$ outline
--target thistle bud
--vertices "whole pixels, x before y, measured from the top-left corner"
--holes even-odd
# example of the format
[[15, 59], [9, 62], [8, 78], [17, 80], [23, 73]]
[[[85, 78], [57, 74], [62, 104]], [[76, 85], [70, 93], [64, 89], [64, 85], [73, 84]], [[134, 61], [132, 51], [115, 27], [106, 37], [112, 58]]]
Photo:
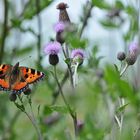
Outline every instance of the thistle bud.
[[64, 22], [70, 22], [70, 19], [67, 12], [66, 8], [68, 8], [68, 5], [67, 4], [62, 2], [63, 3], [59, 3], [57, 6], [57, 9], [60, 10], [59, 17], [59, 21]]
[[59, 60], [59, 58], [57, 54], [50, 54], [49, 57], [49, 63], [54, 66], [57, 64], [58, 64]]
[[137, 56], [133, 53], [131, 53], [131, 55], [130, 53], [126, 59], [126, 61], [128, 65], [132, 65], [136, 62], [137, 58]]
[[63, 44], [65, 41], [64, 37], [63, 32], [66, 26], [66, 24], [62, 22], [58, 22], [54, 27], [54, 29], [56, 33], [56, 40], [61, 44]]
[[59, 21], [55, 26], [56, 36], [56, 40], [61, 44], [63, 44], [65, 42], [65, 38], [63, 33], [65, 28], [70, 24], [70, 19], [68, 14], [66, 8], [68, 8], [68, 5], [67, 4], [62, 2], [63, 3], [59, 3], [57, 6], [57, 9], [60, 10], [59, 17]]
[[126, 57], [125, 53], [123, 52], [119, 52], [117, 55], [117, 59], [121, 61], [123, 61]]

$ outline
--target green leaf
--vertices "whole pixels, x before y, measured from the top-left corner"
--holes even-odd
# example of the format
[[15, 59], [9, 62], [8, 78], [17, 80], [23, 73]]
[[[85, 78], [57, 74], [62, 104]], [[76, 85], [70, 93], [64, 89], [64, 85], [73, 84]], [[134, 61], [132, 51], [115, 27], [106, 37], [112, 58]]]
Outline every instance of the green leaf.
[[74, 35], [70, 36], [68, 36], [68, 41], [71, 45], [72, 48], [83, 48], [84, 49], [85, 48], [87, 44], [87, 40], [85, 39], [80, 40], [79, 38]]
[[67, 107], [63, 106], [51, 106], [51, 109], [54, 111], [56, 111], [60, 113], [68, 113], [68, 111]]
[[117, 112], [121, 112], [125, 110], [125, 108], [130, 104], [128, 103], [124, 105], [123, 105], [117, 109]]
[[114, 66], [116, 70], [116, 72], [120, 73], [119, 72], [119, 70], [117, 65], [115, 63]]
[[67, 58], [64, 60], [66, 64], [70, 64], [71, 62], [71, 58]]
[[63, 106], [45, 106], [44, 109], [43, 113], [46, 115], [50, 114], [55, 111], [61, 113], [67, 113], [68, 111], [67, 107]]
[[134, 16], [132, 15], [136, 16], [137, 14], [137, 12], [135, 8], [131, 6], [127, 6], [125, 9], [126, 13], [129, 13], [127, 14]]
[[46, 105], [43, 110], [43, 114], [46, 115], [48, 115], [52, 113], [53, 111], [50, 106], [48, 106]]
[[110, 66], [107, 66], [105, 72], [105, 79], [108, 85], [108, 89], [111, 91], [109, 91], [113, 98], [113, 99], [117, 99], [118, 97], [119, 96], [128, 98], [130, 102], [135, 104], [137, 100], [136, 101], [136, 97], [133, 93], [133, 91], [131, 85], [126, 81], [121, 79], [118, 72], [116, 72], [114, 68]]
[[24, 106], [19, 104], [15, 102], [15, 104], [17, 107], [18, 108], [22, 111], [24, 112], [25, 110]]
[[[30, 1], [27, 7], [24, 12], [23, 17], [25, 19], [32, 19], [35, 15], [36, 17], [37, 11], [37, 5], [36, 7], [37, 3], [36, 5], [36, 0], [30, 0]], [[51, 0], [41, 0], [37, 1], [41, 3], [39, 3], [40, 7], [40, 12], [48, 6], [49, 6], [49, 4], [53, 1]]]
[[119, 0], [117, 0], [115, 4], [115, 7], [119, 9], [123, 9], [124, 7], [123, 3]]
[[100, 23], [101, 25], [107, 28], [116, 28], [120, 27], [121, 24], [120, 23], [116, 23], [109, 20], [101, 20]]
[[20, 19], [11, 19], [12, 27], [20, 27], [20, 26], [22, 22]]
[[93, 5], [98, 7], [102, 9], [111, 9], [111, 6], [103, 0], [92, 0]]

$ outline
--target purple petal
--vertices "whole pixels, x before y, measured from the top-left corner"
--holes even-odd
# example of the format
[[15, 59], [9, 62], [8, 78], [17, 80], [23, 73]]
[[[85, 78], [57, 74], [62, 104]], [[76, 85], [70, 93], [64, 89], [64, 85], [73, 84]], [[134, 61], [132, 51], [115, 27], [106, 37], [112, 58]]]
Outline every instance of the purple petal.
[[65, 28], [65, 24], [62, 22], [57, 22], [59, 23], [55, 24], [54, 28], [55, 32], [63, 32]]
[[132, 42], [129, 46], [129, 52], [134, 54], [137, 55], [140, 53], [140, 49], [138, 43], [134, 42]]
[[83, 59], [85, 57], [85, 53], [83, 49], [74, 49], [73, 51], [72, 49], [71, 58], [73, 58], [79, 56]]
[[47, 55], [54, 54], [58, 54], [60, 52], [61, 48], [61, 44], [55, 41], [56, 42], [51, 42], [47, 44], [44, 48], [44, 53]]

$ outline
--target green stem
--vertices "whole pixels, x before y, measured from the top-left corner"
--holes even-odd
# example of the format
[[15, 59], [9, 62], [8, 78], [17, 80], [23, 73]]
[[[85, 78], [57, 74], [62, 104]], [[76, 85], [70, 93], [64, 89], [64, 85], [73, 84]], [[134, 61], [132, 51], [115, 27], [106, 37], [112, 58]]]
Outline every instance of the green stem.
[[[52, 105], [54, 105], [57, 100], [57, 96], [58, 97], [60, 92], [59, 88], [55, 88], [57, 89], [53, 92], [53, 98]], [[63, 87], [69, 76], [69, 74], [68, 69], [65, 73], [63, 78], [60, 83], [61, 89]]]
[[[120, 132], [122, 132], [122, 129], [124, 117], [124, 112], [121, 113], [120, 124]], [[120, 100], [120, 107], [125, 105], [125, 100], [126, 99], [122, 98]]]
[[[120, 120], [116, 114], [115, 117], [115, 118], [120, 130], [120, 134], [122, 132], [122, 128], [124, 116], [124, 112], [122, 112], [121, 111]], [[123, 71], [120, 70], [120, 77], [122, 77], [122, 76], [125, 72], [127, 69], [129, 65], [126, 63], [125, 67], [121, 70]], [[120, 106], [120, 107], [124, 105], [125, 104], [125, 100], [123, 98], [119, 98], [120, 100], [120, 104], [119, 102]], [[122, 64], [121, 62], [121, 66], [122, 68]]]
[[37, 10], [36, 8], [37, 12], [36, 10], [37, 14], [37, 18], [38, 28], [38, 33], [37, 37], [38, 41], [37, 44], [37, 48], [38, 52], [37, 50], [38, 54], [38, 66], [40, 66], [41, 56], [40, 50], [41, 48], [41, 38], [42, 26], [41, 17], [39, 13], [40, 11], [40, 0], [36, 0], [36, 6]]
[[[71, 62], [70, 62], [68, 63], [67, 64], [67, 65], [69, 73], [71, 84], [73, 91], [74, 93], [74, 88], [73, 75], [71, 68]], [[65, 57], [65, 59], [69, 59], [68, 48], [66, 46], [66, 42], [63, 47], [66, 47], [65, 48], [65, 49], [64, 48], [63, 48], [63, 52]], [[65, 51], [66, 48], [67, 50], [67, 53], [66, 50]]]
[[84, 30], [87, 25], [87, 22], [91, 14], [92, 8], [93, 8], [93, 4], [90, 2], [88, 0], [85, 6], [86, 6], [86, 11], [84, 17], [83, 23], [80, 31], [79, 32], [79, 37], [81, 38], [82, 35]]
[[58, 80], [56, 70], [56, 66], [54, 66], [54, 77], [56, 81], [60, 91], [60, 93], [67, 108], [73, 120], [75, 133], [75, 136], [79, 135], [78, 134], [77, 121], [77, 117], [76, 112], [74, 112], [71, 108], [64, 95], [60, 84]]
[[41, 132], [37, 124], [33, 110], [32, 105], [31, 97], [32, 96], [28, 97], [28, 100], [30, 107], [33, 120], [36, 127], [37, 132], [39, 137], [39, 140], [43, 140]]
[[[24, 112], [31, 122], [36, 131], [38, 136], [38, 140], [43, 140], [42, 136], [39, 129], [37, 125], [34, 117], [29, 115], [27, 111], [25, 110], [23, 110], [19, 108], [22, 112]], [[22, 100], [21, 96], [19, 95], [18, 97], [23, 107], [25, 108], [25, 107]], [[30, 103], [29, 102], [29, 104], [30, 104]], [[31, 106], [31, 108], [32, 108], [32, 107]]]
[[122, 76], [125, 72], [127, 69], [129, 65], [127, 63], [124, 68], [120, 73], [120, 77], [122, 77]]
[[74, 89], [76, 87], [78, 79], [77, 71], [79, 64], [80, 63], [76, 63], [76, 65], [74, 65], [74, 72], [73, 77]]
[[0, 63], [2, 63], [4, 54], [5, 43], [7, 34], [7, 30], [8, 18], [8, 0], [3, 0], [4, 2], [4, 21], [2, 29], [3, 29], [2, 34], [1, 46], [0, 51]]

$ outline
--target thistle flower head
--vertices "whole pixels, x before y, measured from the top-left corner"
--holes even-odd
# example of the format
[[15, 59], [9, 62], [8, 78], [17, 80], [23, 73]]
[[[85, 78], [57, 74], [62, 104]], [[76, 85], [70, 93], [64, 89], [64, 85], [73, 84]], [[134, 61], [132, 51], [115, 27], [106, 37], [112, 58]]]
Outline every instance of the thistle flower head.
[[129, 46], [129, 53], [131, 54], [132, 53], [136, 55], [138, 55], [140, 52], [139, 46], [136, 42], [132, 42]]
[[132, 42], [129, 46], [129, 53], [126, 59], [126, 61], [128, 65], [132, 65], [136, 62], [137, 58], [140, 53], [140, 49], [138, 44], [134, 42]]
[[82, 49], [74, 49], [73, 51], [72, 49], [71, 57], [73, 58], [78, 56], [79, 57], [83, 59], [85, 55], [84, 52], [84, 50]]
[[59, 22], [55, 24], [54, 28], [55, 32], [59, 33], [64, 31], [65, 27], [65, 24], [63, 22]]
[[60, 52], [61, 48], [61, 44], [55, 41], [53, 42], [51, 42], [46, 45], [44, 49], [44, 53], [47, 55], [56, 55]]
[[85, 58], [85, 53], [83, 49], [74, 49], [73, 51], [72, 49], [71, 58], [72, 58], [74, 63], [79, 63], [80, 66], [83, 62], [84, 56]]

